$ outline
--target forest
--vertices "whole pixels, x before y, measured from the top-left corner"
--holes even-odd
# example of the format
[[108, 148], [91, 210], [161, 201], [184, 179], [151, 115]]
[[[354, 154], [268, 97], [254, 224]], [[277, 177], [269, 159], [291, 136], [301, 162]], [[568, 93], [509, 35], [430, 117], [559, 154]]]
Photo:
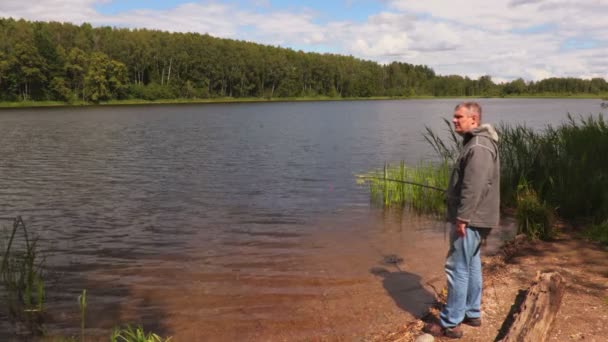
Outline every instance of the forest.
[[237, 40], [216, 38], [206, 34], [190, 33], [172, 33], [157, 30], [95, 27], [87, 23], [80, 25], [55, 22], [36, 22], [6, 18], [0, 20], [0, 101], [35, 101], [96, 102], [130, 99], [156, 100], [164, 99], [253, 98], [314, 97], [320, 96], [341, 98], [358, 97], [469, 96], [488, 97], [513, 96], [557, 96], [586, 95], [605, 96], [608, 92], [608, 84], [605, 79], [551, 78], [533, 82], [519, 79], [506, 83], [494, 83], [490, 75], [475, 79], [454, 75], [438, 75], [428, 66], [396, 62], [385, 65], [351, 56], [313, 53]]

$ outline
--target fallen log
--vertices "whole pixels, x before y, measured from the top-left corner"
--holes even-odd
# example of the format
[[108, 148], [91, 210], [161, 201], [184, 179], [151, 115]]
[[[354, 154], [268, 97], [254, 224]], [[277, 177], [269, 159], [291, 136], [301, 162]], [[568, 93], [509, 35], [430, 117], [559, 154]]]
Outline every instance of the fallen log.
[[538, 273], [534, 284], [529, 288], [525, 297], [515, 314], [513, 322], [501, 341], [506, 342], [541, 342], [546, 340], [547, 335], [560, 308], [565, 288], [565, 284], [563, 278], [556, 272], [550, 273]]

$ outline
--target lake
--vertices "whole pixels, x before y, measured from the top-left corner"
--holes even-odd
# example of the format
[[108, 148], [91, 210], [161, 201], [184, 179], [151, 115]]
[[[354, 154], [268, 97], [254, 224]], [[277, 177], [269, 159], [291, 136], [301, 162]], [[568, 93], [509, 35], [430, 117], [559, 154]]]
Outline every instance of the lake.
[[[361, 338], [383, 329], [391, 329], [422, 313], [434, 296], [428, 284], [442, 286], [445, 251], [444, 223], [394, 210], [387, 211], [370, 205], [367, 187], [355, 184], [355, 174], [382, 167], [386, 161], [416, 164], [419, 160], [433, 158], [432, 150], [421, 136], [426, 125], [439, 132], [445, 128], [441, 118], [450, 118], [458, 99], [434, 100], [303, 102], [24, 109], [0, 110], [0, 204], [0, 217], [23, 216], [29, 230], [38, 234], [48, 270], [49, 334], [79, 335], [80, 320], [77, 297], [84, 288], [88, 289], [87, 335], [107, 337], [112, 327], [120, 323], [140, 323], [158, 333], [174, 336], [175, 340], [294, 340], [320, 338]], [[565, 121], [567, 112], [585, 115], [601, 113], [600, 100], [556, 99], [480, 99], [484, 122], [522, 124], [539, 129]], [[404, 259], [397, 265], [385, 262], [392, 254]]]

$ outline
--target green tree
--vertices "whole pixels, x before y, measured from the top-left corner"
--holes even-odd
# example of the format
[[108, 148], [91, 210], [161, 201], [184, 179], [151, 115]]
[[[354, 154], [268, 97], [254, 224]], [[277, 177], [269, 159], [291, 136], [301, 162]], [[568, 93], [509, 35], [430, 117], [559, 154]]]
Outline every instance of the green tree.
[[64, 68], [66, 75], [66, 81], [74, 94], [81, 94], [82, 101], [86, 101], [85, 86], [85, 77], [89, 62], [88, 57], [84, 51], [75, 47], [69, 51]]
[[87, 99], [96, 102], [123, 97], [126, 90], [125, 82], [127, 77], [127, 70], [124, 64], [111, 60], [105, 53], [93, 52], [89, 58], [88, 68], [84, 80], [86, 91]]
[[66, 83], [65, 79], [61, 77], [54, 77], [51, 81], [49, 87], [54, 99], [65, 101], [70, 101], [72, 98], [72, 93]]
[[15, 45], [13, 58], [9, 59], [12, 63], [10, 69], [12, 69], [12, 82], [18, 86], [20, 96], [24, 101], [30, 99], [32, 93], [36, 94], [40, 94], [41, 88], [46, 80], [45, 72], [46, 70], [46, 65], [45, 61], [39, 53], [34, 45], [26, 43], [18, 43]]
[[514, 94], [520, 95], [526, 93], [527, 91], [527, 87], [525, 81], [521, 78], [517, 79], [505, 84], [503, 88], [503, 93], [507, 95]]
[[[591, 93], [600, 95], [608, 93], [608, 86], [605, 79], [553, 78], [527, 83], [522, 79], [496, 85], [488, 75], [475, 79], [456, 75], [440, 76], [427, 66], [396, 62], [383, 65], [349, 56], [311, 53], [235, 40], [215, 38], [206, 34], [165, 32], [145, 29], [118, 29], [110, 27], [94, 27], [87, 23], [80, 25], [53, 22], [49, 23], [0, 18], [0, 89], [0, 99], [53, 99], [64, 100], [75, 96], [86, 101], [100, 101], [130, 97], [135, 98], [208, 97], [226, 96], [241, 97], [334, 96], [338, 97], [435, 95], [440, 96], [495, 96], [515, 94], [574, 94]], [[65, 90], [66, 86], [70, 91], [69, 97]]]

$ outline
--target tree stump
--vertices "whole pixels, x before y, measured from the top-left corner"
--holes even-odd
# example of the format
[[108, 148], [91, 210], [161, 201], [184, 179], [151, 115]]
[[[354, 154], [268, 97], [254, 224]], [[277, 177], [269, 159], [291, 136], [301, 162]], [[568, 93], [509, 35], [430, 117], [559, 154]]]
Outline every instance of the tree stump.
[[521, 305], [514, 315], [514, 320], [502, 341], [503, 342], [541, 342], [546, 340], [547, 335], [560, 308], [564, 292], [565, 286], [563, 278], [557, 272], [551, 273], [538, 273], [535, 282], [529, 289]]

